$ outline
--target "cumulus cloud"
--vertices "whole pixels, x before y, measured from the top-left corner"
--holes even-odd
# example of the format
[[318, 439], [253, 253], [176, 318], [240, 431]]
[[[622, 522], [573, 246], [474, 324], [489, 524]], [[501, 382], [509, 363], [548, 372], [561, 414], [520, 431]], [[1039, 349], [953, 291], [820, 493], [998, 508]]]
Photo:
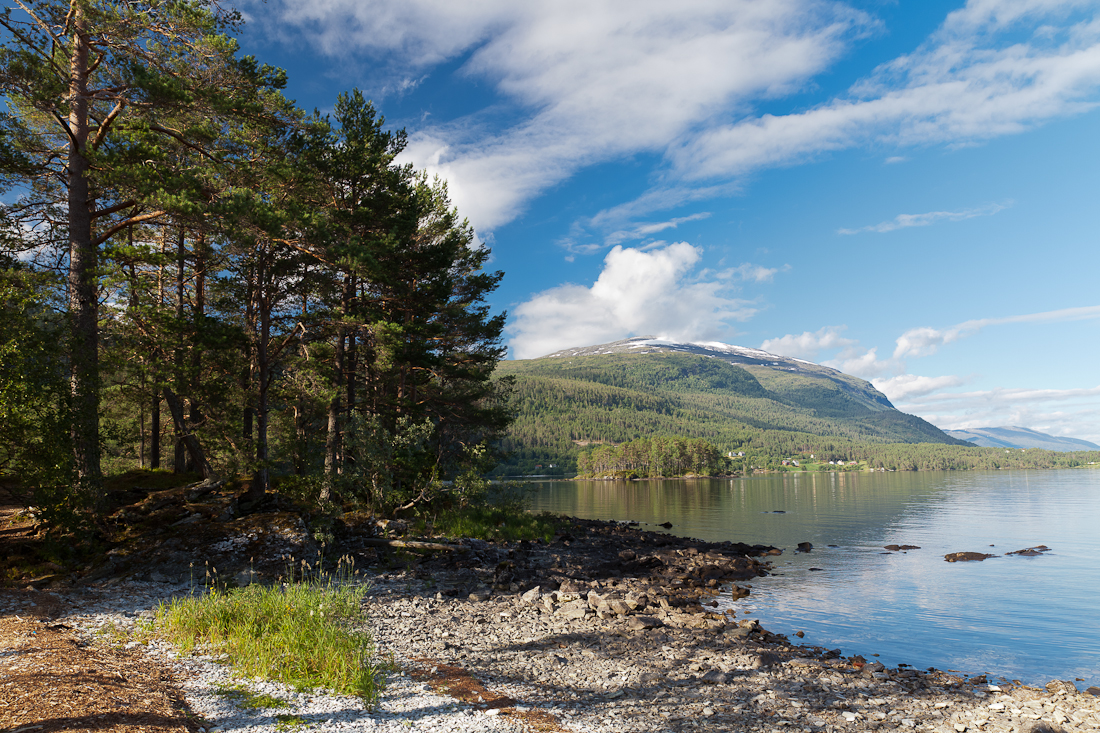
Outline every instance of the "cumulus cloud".
[[890, 220], [856, 229], [839, 229], [837, 233], [848, 235], [866, 232], [884, 233], [910, 227], [926, 226], [942, 220], [951, 221], [958, 221], [983, 216], [988, 216], [1003, 210], [1005, 206], [997, 204], [993, 204], [988, 206], [959, 211], [937, 211], [920, 214], [902, 214]]
[[842, 349], [846, 350], [858, 347], [859, 341], [841, 336], [846, 327], [825, 327], [815, 332], [806, 331], [801, 334], [790, 334], [778, 338], [766, 340], [759, 346], [762, 350], [779, 355], [803, 359], [809, 361], [816, 361], [823, 350]]
[[[763, 350], [780, 355], [789, 356], [823, 364], [852, 375], [868, 379], [904, 370], [904, 364], [892, 359], [878, 359], [876, 347], [864, 348], [858, 340], [848, 338], [841, 335], [846, 327], [825, 327], [815, 332], [806, 331], [801, 334], [790, 334], [778, 338], [766, 340], [759, 346]], [[832, 352], [830, 358], [822, 359], [823, 352]]]
[[756, 312], [749, 302], [735, 298], [724, 282], [691, 276], [701, 257], [701, 249], [681, 242], [648, 251], [616, 246], [605, 257], [603, 271], [592, 285], [565, 284], [539, 293], [513, 310], [514, 320], [508, 329], [512, 335], [510, 343], [515, 358], [534, 358], [565, 347], [593, 345], [636, 335], [651, 334], [674, 340], [715, 340], [731, 336], [730, 321], [744, 321]]

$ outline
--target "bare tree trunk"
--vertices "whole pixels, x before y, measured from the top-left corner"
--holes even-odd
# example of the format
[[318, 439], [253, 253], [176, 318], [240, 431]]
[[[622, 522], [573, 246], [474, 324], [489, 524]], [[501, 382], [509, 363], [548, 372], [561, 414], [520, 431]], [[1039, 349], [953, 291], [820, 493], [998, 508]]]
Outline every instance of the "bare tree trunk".
[[193, 463], [204, 479], [218, 479], [217, 475], [208, 461], [196, 436], [192, 433], [186, 432], [186, 428], [183, 409], [180, 399], [167, 385], [163, 390], [164, 397], [176, 426], [177, 434], [181, 435], [181, 442], [186, 448]]
[[89, 135], [88, 83], [89, 67], [89, 44], [86, 19], [81, 4], [75, 4], [73, 46], [70, 65], [68, 133], [70, 137], [68, 152], [68, 225], [70, 256], [68, 279], [70, 327], [71, 386], [71, 441], [78, 489], [96, 506], [100, 501], [102, 480], [99, 443], [98, 293], [96, 280], [97, 252], [92, 240], [92, 212], [94, 205], [88, 179], [89, 164], [84, 154]]

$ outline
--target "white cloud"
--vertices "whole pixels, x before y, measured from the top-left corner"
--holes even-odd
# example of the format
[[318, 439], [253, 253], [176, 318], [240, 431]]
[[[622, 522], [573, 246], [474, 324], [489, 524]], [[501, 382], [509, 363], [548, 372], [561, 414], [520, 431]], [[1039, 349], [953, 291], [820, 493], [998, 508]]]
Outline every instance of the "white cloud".
[[[255, 0], [245, 1], [265, 31], [287, 43], [304, 36], [322, 50], [374, 79], [377, 88], [398, 91], [416, 86], [441, 63], [460, 63], [458, 73], [497, 92], [493, 103], [460, 119], [414, 130], [404, 158], [449, 180], [453, 201], [477, 228], [488, 231], [517, 217], [531, 200], [585, 166], [642, 153], [664, 155], [671, 166], [635, 206], [644, 218], [670, 203], [730, 193], [729, 184], [758, 169], [796, 163], [826, 152], [864, 145], [883, 147], [973, 143], [1021, 130], [1093, 107], [1100, 82], [1100, 24], [1091, 17], [1096, 1], [970, 0], [916, 50], [882, 65], [844, 95], [807, 110], [786, 115], [756, 114], [753, 106], [803, 90], [848, 51], [854, 39], [879, 29], [873, 17], [833, 0], [684, 0], [674, 5], [658, 0], [641, 0], [628, 4], [582, 0], [455, 3], [442, 0], [315, 0], [309, 3], [275, 0], [261, 11]], [[630, 229], [620, 224], [603, 233]]]
[[801, 334], [790, 334], [778, 338], [766, 340], [759, 346], [762, 350], [779, 355], [803, 359], [809, 361], [816, 361], [819, 355], [824, 350], [841, 349], [851, 349], [858, 346], [858, 341], [844, 337], [840, 335], [846, 327], [825, 327], [815, 332], [806, 331]]
[[412, 133], [406, 159], [448, 179], [455, 204], [478, 228], [492, 229], [514, 218], [532, 198], [584, 166], [640, 152], [664, 153], [670, 143], [732, 110], [748, 110], [752, 100], [778, 97], [801, 89], [845, 52], [851, 40], [875, 24], [866, 14], [830, 0], [684, 0], [674, 5], [658, 0], [639, 0], [628, 5], [572, 0], [521, 3], [507, 2], [447, 3], [440, 0], [410, 0], [400, 3], [365, 0], [317, 0], [309, 4], [280, 0], [269, 23], [274, 32], [303, 34], [332, 56], [364, 55], [374, 59], [386, 87], [394, 75], [417, 79], [437, 64], [467, 56], [458, 73], [495, 88], [501, 102], [450, 124], [426, 127]]
[[949, 15], [941, 29], [913, 53], [890, 61], [850, 90], [850, 94], [801, 113], [744, 118], [736, 123], [710, 128], [672, 151], [672, 158], [677, 171], [686, 178], [717, 178], [743, 175], [760, 168], [797, 163], [822, 153], [864, 145], [902, 146], [971, 143], [1022, 131], [1054, 118], [1075, 114], [1095, 106], [1095, 94], [1100, 85], [1100, 22], [1067, 12], [1071, 6], [1094, 9], [1095, 3], [1021, 2], [1017, 0], [971, 0], [964, 9]]
[[966, 392], [952, 392], [905, 396], [905, 402], [895, 403], [899, 409], [916, 414], [944, 429], [958, 429], [1006, 426], [1023, 426], [1053, 435], [1080, 438], [1100, 443], [1100, 386], [1095, 387], [1059, 390], [1047, 389], [1011, 388]]
[[604, 239], [604, 246], [612, 246], [633, 240], [640, 240], [669, 229], [674, 229], [683, 223], [705, 219], [710, 217], [710, 212], [701, 212], [660, 222], [645, 222], [636, 224], [628, 229], [620, 229], [609, 234]]
[[890, 165], [906, 162], [910, 159], [905, 156], [891, 156], [886, 158], [884, 162]]
[[885, 233], [899, 229], [911, 227], [926, 226], [941, 220], [956, 221], [995, 214], [1007, 207], [997, 204], [983, 207], [959, 211], [938, 211], [919, 214], [901, 214], [891, 220], [856, 229], [839, 229], [837, 233], [847, 235], [865, 232], [872, 232]]
[[950, 375], [946, 376], [931, 377], [908, 374], [903, 374], [890, 378], [872, 380], [872, 384], [895, 404], [899, 401], [925, 395], [964, 384], [965, 380], [959, 377]]
[[1100, 318], [1100, 306], [1085, 306], [1080, 307], [998, 318], [976, 319], [963, 322], [945, 329], [936, 329], [929, 327], [922, 327], [908, 330], [897, 339], [893, 358], [929, 356], [936, 353], [941, 346], [975, 334], [987, 326], [1021, 323], [1043, 323], [1066, 322]]
[[[877, 348], [864, 349], [858, 340], [847, 338], [840, 334], [846, 327], [825, 327], [815, 332], [802, 332], [764, 341], [759, 348], [772, 353], [814, 361], [852, 375], [867, 379], [904, 370], [905, 364], [893, 359], [880, 360], [877, 355]], [[821, 359], [822, 352], [835, 352], [831, 358]]]
[[757, 283], [771, 282], [776, 274], [780, 272], [788, 272], [791, 268], [789, 264], [785, 265], [780, 268], [769, 268], [759, 265], [755, 265], [751, 263], [743, 263], [737, 267], [728, 269], [721, 272], [719, 276], [725, 279], [731, 278], [743, 281], [751, 281]]
[[514, 309], [515, 319], [508, 329], [513, 335], [510, 343], [515, 358], [534, 358], [565, 347], [594, 345], [635, 335], [650, 334], [674, 340], [717, 340], [731, 336], [730, 321], [743, 321], [756, 313], [751, 304], [733, 297], [722, 282], [692, 277], [692, 271], [699, 262], [701, 250], [681, 241], [650, 251], [616, 246], [606, 255], [603, 272], [591, 286], [566, 284], [538, 293]]

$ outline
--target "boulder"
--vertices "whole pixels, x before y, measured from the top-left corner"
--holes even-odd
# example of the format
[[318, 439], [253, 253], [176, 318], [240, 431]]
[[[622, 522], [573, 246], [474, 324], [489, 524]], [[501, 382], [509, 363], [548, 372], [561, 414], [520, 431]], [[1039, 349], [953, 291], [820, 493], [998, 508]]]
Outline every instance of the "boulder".
[[950, 553], [944, 556], [946, 562], [982, 561], [989, 558], [997, 557], [996, 555], [974, 552], [958, 552], [954, 553]]

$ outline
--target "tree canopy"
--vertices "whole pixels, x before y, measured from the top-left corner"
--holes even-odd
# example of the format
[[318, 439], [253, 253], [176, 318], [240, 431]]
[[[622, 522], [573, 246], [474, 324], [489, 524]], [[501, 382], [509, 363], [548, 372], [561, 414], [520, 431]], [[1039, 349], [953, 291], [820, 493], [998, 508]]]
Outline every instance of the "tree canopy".
[[0, 116], [0, 186], [4, 186], [0, 350], [1, 473], [19, 475], [48, 507], [96, 508], [103, 474], [137, 465], [199, 472], [211, 483], [233, 474], [251, 476], [248, 501], [261, 502], [277, 476], [288, 476], [320, 503], [339, 495], [387, 508], [423, 501], [450, 479], [486, 467], [495, 439], [509, 420], [503, 401], [508, 383], [492, 380], [504, 319], [485, 304], [503, 274], [484, 270], [489, 254], [449, 202], [445, 185], [394, 161], [405, 145], [405, 132], [392, 130], [358, 89], [338, 96], [332, 118], [300, 111], [281, 94], [285, 73], [241, 54], [232, 34], [240, 18], [205, 0], [19, 0], [1, 13], [0, 86], [8, 111]]

